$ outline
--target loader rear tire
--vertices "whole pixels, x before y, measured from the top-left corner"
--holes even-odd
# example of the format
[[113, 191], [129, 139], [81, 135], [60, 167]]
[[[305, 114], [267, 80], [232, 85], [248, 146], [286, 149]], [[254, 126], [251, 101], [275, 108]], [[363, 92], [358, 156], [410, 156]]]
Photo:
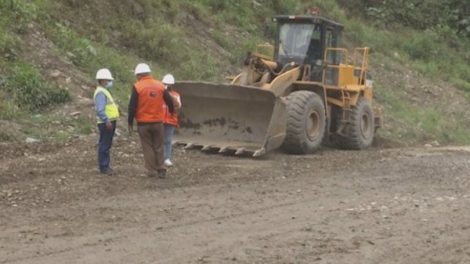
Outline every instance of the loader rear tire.
[[287, 126], [286, 137], [282, 146], [283, 150], [292, 154], [305, 154], [312, 153], [318, 149], [322, 143], [324, 137], [326, 125], [325, 107], [323, 101], [319, 95], [310, 91], [298, 91], [290, 94], [287, 98]]
[[367, 148], [372, 144], [374, 138], [375, 130], [373, 111], [371, 106], [365, 98], [361, 97], [357, 102], [356, 106], [352, 107], [350, 114], [349, 122], [346, 129], [347, 135], [341, 136], [337, 136], [335, 141], [335, 145], [339, 148], [344, 149], [359, 150]]

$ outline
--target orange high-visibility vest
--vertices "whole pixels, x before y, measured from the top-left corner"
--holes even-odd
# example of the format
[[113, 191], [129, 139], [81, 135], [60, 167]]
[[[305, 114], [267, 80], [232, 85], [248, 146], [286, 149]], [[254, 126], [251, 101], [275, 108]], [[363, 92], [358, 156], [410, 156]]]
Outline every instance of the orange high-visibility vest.
[[138, 101], [135, 119], [140, 123], [144, 123], [163, 122], [165, 118], [165, 115], [163, 107], [165, 105], [163, 97], [164, 87], [162, 83], [154, 79], [150, 76], [143, 76], [139, 81], [134, 84], [134, 86], [138, 95]]
[[169, 124], [174, 126], [178, 126], [179, 122], [178, 117], [179, 117], [178, 113], [180, 108], [181, 108], [181, 101], [179, 93], [173, 90], [173, 91], [169, 92], [172, 97], [172, 99], [175, 112], [172, 115], [169, 110], [165, 103], [164, 106], [165, 115], [165, 119], [164, 124]]

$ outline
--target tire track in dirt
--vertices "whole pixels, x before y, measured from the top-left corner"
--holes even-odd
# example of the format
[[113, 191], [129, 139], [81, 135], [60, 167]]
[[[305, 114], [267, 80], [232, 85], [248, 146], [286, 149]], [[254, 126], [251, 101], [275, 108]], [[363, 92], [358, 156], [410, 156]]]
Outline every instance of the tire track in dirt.
[[[26, 201], [15, 208], [2, 203], [0, 209], [4, 215], [0, 217], [0, 263], [316, 263], [426, 263], [451, 261], [457, 263], [466, 263], [468, 255], [470, 185], [469, 162], [470, 153], [457, 149], [439, 149], [377, 150], [358, 152], [326, 151], [310, 156], [292, 156], [275, 153], [265, 160], [257, 161], [217, 156], [177, 150], [176, 157], [184, 166], [174, 168], [168, 179], [153, 182], [135, 175], [140, 157], [120, 157], [121, 147], [117, 146], [117, 161], [122, 162], [130, 159], [134, 164], [119, 168], [123, 174], [110, 181], [90, 177], [90, 171], [77, 156], [90, 147], [79, 147], [72, 160], [63, 153], [71, 153], [69, 148], [52, 155], [46, 155], [43, 166], [52, 166], [59, 160], [73, 168], [73, 181], [68, 182], [74, 191], [63, 201], [59, 192], [47, 207], [29, 207]], [[55, 168], [50, 175], [37, 174], [34, 178], [34, 183], [62, 177], [61, 170]], [[0, 186], [28, 187], [30, 182], [21, 179]], [[19, 167], [15, 172], [21, 174], [26, 170]], [[17, 158], [13, 157], [8, 164], [14, 164]], [[137, 153], [137, 148], [125, 149]]]
[[[143, 231], [135, 228], [119, 232], [117, 236], [111, 233], [102, 236], [106, 238], [96, 238], [96, 240], [105, 240], [119, 251], [125, 249], [127, 244], [131, 244], [142, 245], [142, 241], [148, 241], [157, 240], [158, 234], [166, 234], [166, 237], [173, 237], [178, 238], [178, 234], [183, 230], [196, 230], [204, 229], [205, 233], [200, 233], [198, 239], [199, 243], [205, 243], [203, 237], [208, 237], [223, 236], [223, 232], [233, 233], [237, 233], [237, 230], [242, 229], [246, 222], [256, 223], [261, 214], [264, 218], [277, 219], [276, 221], [285, 221], [284, 217], [280, 217], [277, 215], [280, 211], [284, 216], [289, 211], [296, 212], [299, 206], [303, 206], [311, 202], [311, 200], [296, 200], [279, 204], [267, 205], [259, 206], [255, 209], [250, 209], [251, 205], [246, 208], [240, 209], [239, 212], [224, 214], [224, 204], [231, 204], [223, 201], [224, 197], [234, 197], [239, 190], [238, 188], [230, 193], [219, 193], [217, 198], [224, 202], [218, 204], [215, 210], [208, 208], [204, 210], [208, 212], [198, 212], [199, 219], [187, 221], [185, 219], [181, 222], [156, 227], [154, 231], [149, 234], [147, 230]], [[41, 255], [33, 254], [27, 258], [23, 256], [19, 258], [9, 260], [2, 263], [22, 263], [23, 261], [45, 259], [42, 263], [51, 263], [65, 259], [74, 259], [78, 256], [88, 255], [90, 254], [77, 254], [76, 251], [93, 251], [95, 257], [100, 253], [93, 250], [101, 243], [94, 241], [88, 241], [74, 247], [67, 247]], [[189, 238], [183, 237], [171, 242], [175, 250]], [[255, 225], [250, 226], [251, 231], [260, 230], [265, 223], [259, 226]], [[226, 220], [234, 224], [230, 227], [229, 231], [224, 227]], [[204, 187], [202, 193], [207, 193], [215, 187]], [[229, 245], [240, 238], [234, 238], [227, 241]], [[80, 259], [76, 263], [84, 262], [91, 263], [89, 260]], [[210, 227], [214, 227], [213, 234], [211, 235]], [[76, 255], [70, 258], [64, 257], [68, 255]], [[104, 256], [98, 263], [104, 259], [110, 259]], [[148, 223], [155, 225], [155, 220]], [[194, 233], [190, 231], [185, 231], [182, 233]], [[201, 190], [192, 190], [196, 192], [201, 192]], [[151, 197], [147, 199], [153, 200], [155, 198]], [[220, 211], [221, 213], [216, 212], [214, 216], [214, 211]], [[109, 252], [103, 251], [105, 255]], [[121, 199], [128, 199], [126, 196]], [[191, 211], [187, 214], [191, 216]], [[170, 263], [174, 260], [169, 259]], [[176, 194], [177, 197], [182, 194]], [[264, 228], [270, 228], [269, 225]], [[256, 192], [252, 194], [256, 196]], [[291, 217], [287, 214], [287, 218]]]

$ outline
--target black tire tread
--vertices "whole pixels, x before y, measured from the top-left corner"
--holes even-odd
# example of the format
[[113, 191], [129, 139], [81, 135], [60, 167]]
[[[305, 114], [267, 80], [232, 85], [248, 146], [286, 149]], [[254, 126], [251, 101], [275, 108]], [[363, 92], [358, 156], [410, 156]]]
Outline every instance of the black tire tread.
[[361, 112], [364, 107], [369, 109], [368, 110], [372, 116], [372, 123], [369, 125], [374, 126], [373, 121], [374, 121], [372, 109], [365, 98], [361, 97], [357, 102], [356, 106], [352, 107], [350, 115], [350, 122], [347, 130], [349, 135], [345, 136], [336, 135], [334, 145], [339, 148], [343, 149], [358, 150], [364, 149], [370, 146], [372, 142], [374, 135], [374, 129], [372, 132], [371, 139], [367, 139], [366, 141], [361, 137], [360, 132]]
[[287, 152], [293, 154], [306, 154], [314, 152], [322, 143], [326, 126], [326, 119], [322, 118], [324, 123], [322, 132], [318, 142], [307, 144], [306, 141], [305, 123], [305, 116], [309, 106], [313, 104], [321, 104], [323, 110], [320, 114], [324, 115], [324, 107], [322, 99], [317, 94], [310, 91], [298, 91], [290, 94], [287, 98], [287, 127], [286, 136], [282, 148]]

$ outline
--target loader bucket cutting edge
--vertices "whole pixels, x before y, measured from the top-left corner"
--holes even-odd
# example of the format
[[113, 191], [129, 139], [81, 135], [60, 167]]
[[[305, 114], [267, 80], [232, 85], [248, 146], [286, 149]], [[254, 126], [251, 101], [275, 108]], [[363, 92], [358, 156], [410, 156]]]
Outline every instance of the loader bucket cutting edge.
[[180, 92], [183, 105], [180, 117], [180, 127], [175, 136], [175, 141], [207, 151], [236, 155], [248, 155], [254, 157], [258, 157], [280, 146], [284, 140], [286, 128], [286, 115], [285, 104], [282, 99], [276, 97], [273, 92], [255, 87], [185, 81], [176, 83], [175, 88]]

